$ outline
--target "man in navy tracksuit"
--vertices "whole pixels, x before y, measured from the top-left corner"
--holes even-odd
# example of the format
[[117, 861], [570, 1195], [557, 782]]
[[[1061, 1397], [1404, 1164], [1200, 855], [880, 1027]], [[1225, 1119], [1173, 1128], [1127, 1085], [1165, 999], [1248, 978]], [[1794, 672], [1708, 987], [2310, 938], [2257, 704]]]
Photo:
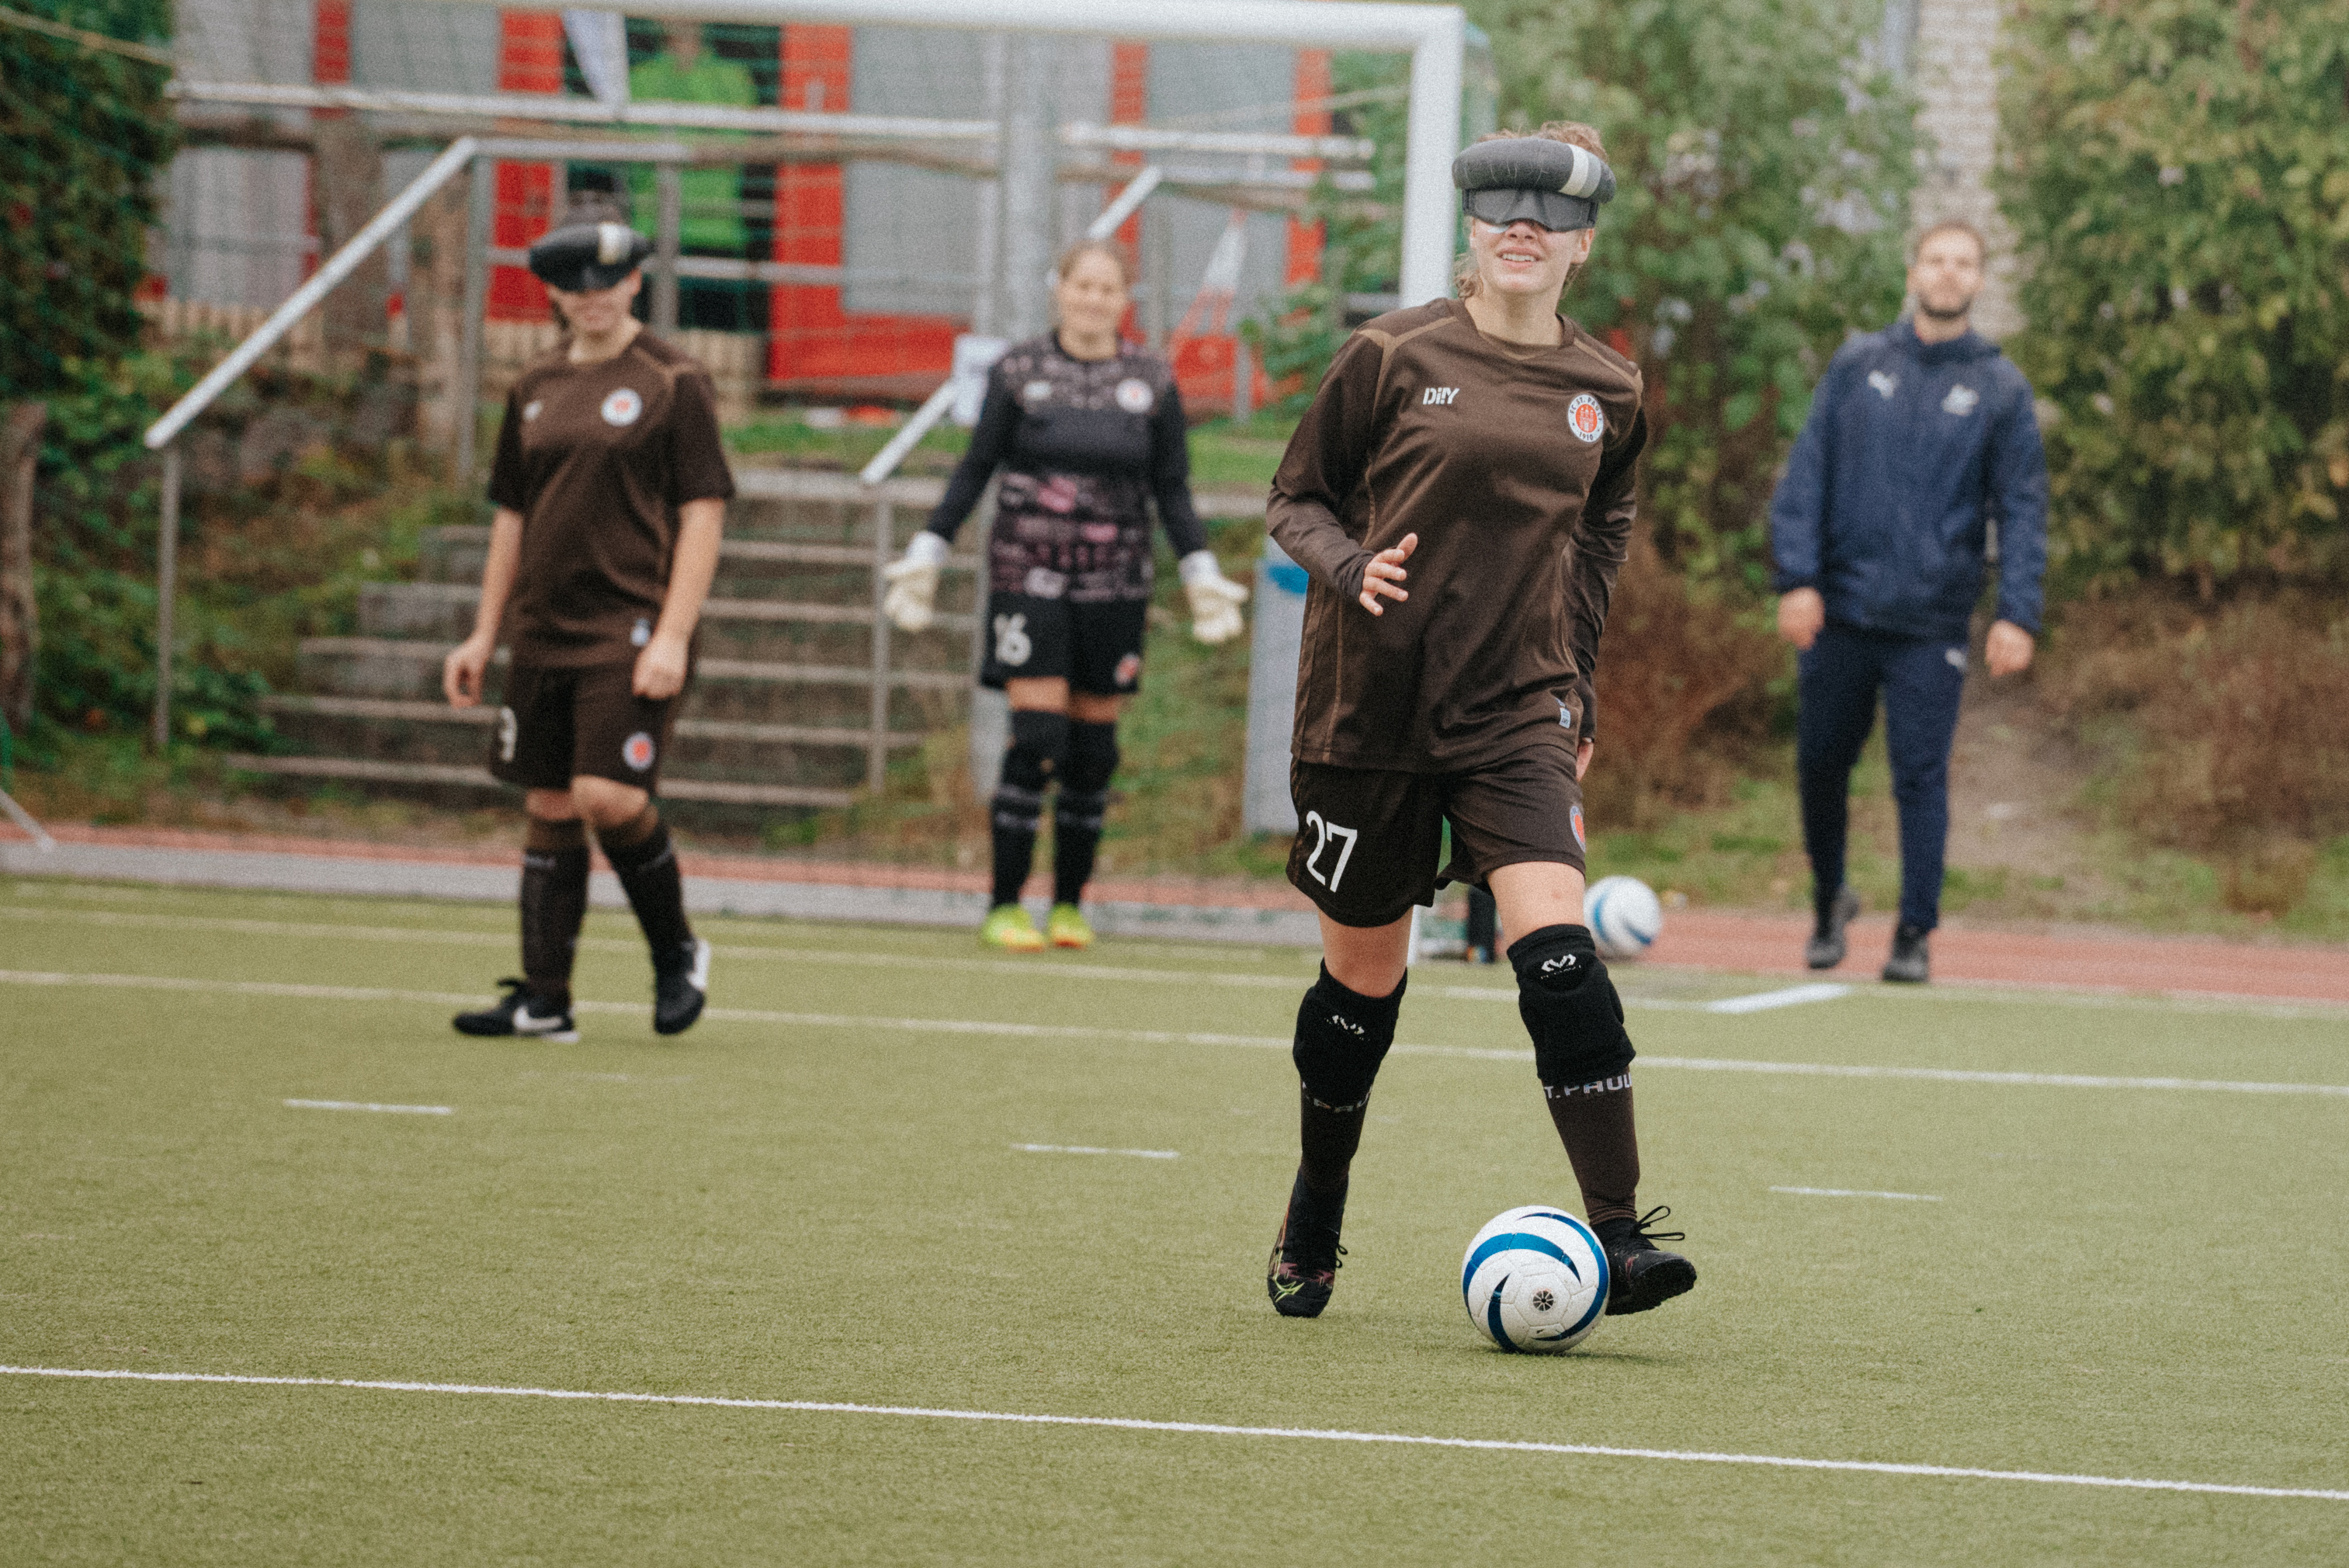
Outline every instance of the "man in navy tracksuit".
[[1816, 924], [1805, 954], [1812, 969], [1833, 969], [1846, 956], [1845, 928], [1859, 903], [1844, 881], [1849, 774], [1869, 733], [1881, 689], [1901, 840], [1902, 897], [1886, 980], [1921, 982], [1930, 976], [1927, 935], [1937, 924], [1948, 825], [1948, 765], [1966, 668], [1969, 619], [1982, 589], [1989, 522], [1997, 521], [1998, 605], [1984, 653], [1992, 677], [2021, 672], [2032, 661], [2042, 607], [2047, 480], [2030, 385], [1997, 347], [1969, 330], [1969, 313], [1983, 279], [1984, 242], [1971, 225], [1944, 222], [1921, 236], [1908, 278], [1915, 315], [1847, 343], [1831, 361], [1771, 507], [1780, 631], [1800, 650], [1797, 758], [1806, 843], [1814, 872]]

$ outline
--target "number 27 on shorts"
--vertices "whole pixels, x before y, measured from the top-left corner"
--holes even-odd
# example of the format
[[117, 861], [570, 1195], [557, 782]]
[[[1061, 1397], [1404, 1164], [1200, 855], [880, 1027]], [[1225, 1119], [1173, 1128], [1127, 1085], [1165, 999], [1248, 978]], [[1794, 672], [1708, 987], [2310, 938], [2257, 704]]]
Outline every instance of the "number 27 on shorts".
[[[1317, 833], [1317, 843], [1306, 864], [1306, 871], [1333, 892], [1337, 892], [1359, 835], [1359, 830], [1330, 823], [1317, 811], [1309, 810], [1305, 823]], [[1334, 841], [1340, 843], [1335, 861], [1326, 876], [1319, 866], [1319, 861]]]

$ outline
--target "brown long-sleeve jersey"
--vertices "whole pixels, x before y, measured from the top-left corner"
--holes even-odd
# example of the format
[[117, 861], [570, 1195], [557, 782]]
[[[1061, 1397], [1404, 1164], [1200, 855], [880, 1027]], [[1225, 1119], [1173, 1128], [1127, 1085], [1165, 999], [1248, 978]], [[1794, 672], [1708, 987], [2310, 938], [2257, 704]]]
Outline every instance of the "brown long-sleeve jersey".
[[[1639, 370], [1568, 321], [1560, 346], [1538, 349], [1504, 343], [1478, 332], [1462, 304], [1445, 301], [1388, 314], [1363, 326], [1343, 346], [1285, 453], [1269, 497], [1271, 534], [1311, 578], [1300, 658], [1293, 750], [1299, 761], [1416, 772], [1457, 772], [1544, 744], [1574, 744], [1582, 715], [1575, 684], [1596, 669], [1598, 644], [1634, 517], [1634, 463], [1646, 438]], [[1406, 565], [1408, 598], [1373, 617], [1356, 602], [1371, 556], [1416, 531], [1420, 543]]]

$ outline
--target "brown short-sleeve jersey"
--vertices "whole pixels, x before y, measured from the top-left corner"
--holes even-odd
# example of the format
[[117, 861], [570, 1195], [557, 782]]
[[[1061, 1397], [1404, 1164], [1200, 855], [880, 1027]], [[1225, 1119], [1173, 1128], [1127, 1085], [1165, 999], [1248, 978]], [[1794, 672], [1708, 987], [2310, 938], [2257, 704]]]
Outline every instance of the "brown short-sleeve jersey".
[[[1311, 576], [1299, 667], [1293, 753], [1302, 762], [1418, 772], [1455, 772], [1542, 745], [1574, 746], [1584, 715], [1577, 681], [1595, 670], [1599, 636], [1632, 524], [1634, 462], [1646, 439], [1640, 372], [1569, 321], [1557, 347], [1526, 347], [1485, 336], [1456, 301], [1394, 311], [1363, 326], [1343, 346], [1291, 441], [1272, 486], [1268, 516], [1273, 536]], [[1407, 566], [1409, 599], [1373, 617], [1356, 602], [1368, 561], [1413, 532], [1420, 541]]]
[[574, 366], [559, 351], [527, 368], [509, 395], [489, 490], [491, 500], [524, 517], [522, 556], [505, 624], [517, 663], [571, 668], [627, 660], [649, 637], [666, 594], [681, 505], [696, 500], [731, 499], [735, 489], [720, 440], [713, 387], [706, 372], [685, 353], [645, 330], [611, 360]]

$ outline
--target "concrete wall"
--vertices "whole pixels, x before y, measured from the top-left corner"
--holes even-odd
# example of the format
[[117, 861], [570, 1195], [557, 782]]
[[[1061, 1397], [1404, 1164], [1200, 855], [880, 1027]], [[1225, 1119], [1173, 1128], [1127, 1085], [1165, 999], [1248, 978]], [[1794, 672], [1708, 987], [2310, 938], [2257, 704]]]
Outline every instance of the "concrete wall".
[[1914, 0], [1916, 19], [1912, 60], [1914, 81], [1922, 100], [1918, 124], [1932, 143], [1926, 170], [1913, 202], [1914, 228], [1949, 216], [1974, 222], [1992, 241], [1991, 279], [1975, 312], [1975, 327], [1992, 338], [2002, 337], [2023, 325], [2014, 304], [2013, 234], [1998, 211], [1989, 183], [1998, 147], [1998, 82], [1994, 65], [2001, 11], [1998, 0]]

